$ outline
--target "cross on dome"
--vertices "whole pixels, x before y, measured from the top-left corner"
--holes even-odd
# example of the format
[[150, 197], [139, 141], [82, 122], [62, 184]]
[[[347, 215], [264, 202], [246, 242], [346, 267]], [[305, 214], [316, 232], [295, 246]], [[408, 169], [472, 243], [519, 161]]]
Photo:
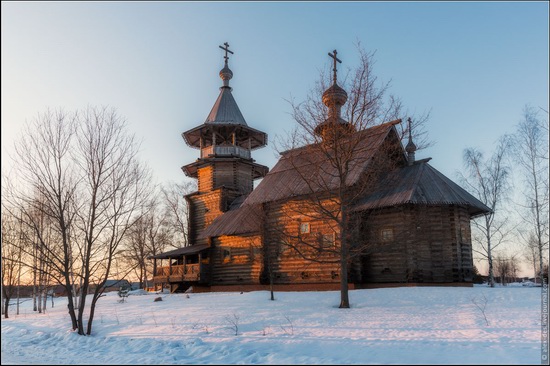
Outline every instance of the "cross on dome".
[[228, 64], [228, 53], [234, 54], [234, 52], [229, 50], [229, 46], [228, 42], [225, 42], [224, 45], [225, 47], [220, 46], [218, 47], [225, 51], [225, 57], [224, 55], [225, 63], [225, 64], [223, 68], [220, 72], [220, 74], [219, 74], [223, 81], [223, 87], [229, 88], [229, 81], [233, 76], [233, 72], [229, 69]]
[[333, 75], [333, 83], [336, 84], [337, 76], [337, 62], [342, 63], [342, 61], [341, 60], [337, 58], [337, 50], [334, 50], [332, 55], [329, 51], [328, 55], [334, 60]]
[[225, 51], [225, 57], [224, 55], [225, 63], [227, 65], [229, 57], [228, 58], [228, 53], [234, 54], [234, 52], [229, 50], [229, 46], [228, 42], [225, 42], [224, 45], [225, 47], [220, 46], [218, 47]]

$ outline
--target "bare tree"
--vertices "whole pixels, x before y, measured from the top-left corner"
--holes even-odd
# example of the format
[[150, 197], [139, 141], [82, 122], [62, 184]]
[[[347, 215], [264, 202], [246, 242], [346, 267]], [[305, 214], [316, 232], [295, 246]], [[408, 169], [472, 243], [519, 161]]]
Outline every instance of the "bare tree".
[[32, 204], [33, 210], [26, 213], [26, 230], [21, 231], [21, 241], [28, 243], [27, 250], [32, 273], [33, 289], [33, 310], [42, 313], [46, 311], [47, 290], [51, 287], [52, 277], [60, 275], [54, 271], [52, 252], [59, 253], [59, 247], [54, 232], [51, 218], [45, 215], [45, 200], [43, 196], [37, 193]]
[[519, 270], [518, 255], [507, 255], [500, 254], [494, 257], [494, 269], [495, 277], [500, 279], [499, 282], [504, 286], [509, 283], [514, 282], [517, 278], [517, 274]]
[[146, 219], [142, 216], [137, 218], [128, 232], [123, 251], [123, 255], [125, 260], [125, 264], [134, 272], [139, 281], [140, 288], [143, 288], [146, 276], [146, 268], [147, 264], [146, 260], [147, 256], [146, 239]]
[[538, 276], [544, 280], [543, 284], [546, 283], [546, 284], [548, 283], [549, 271], [549, 264], [547, 263], [546, 262], [543, 266], [542, 271], [541, 273], [537, 273]]
[[153, 270], [149, 268], [150, 262], [148, 258], [164, 251], [172, 242], [173, 234], [168, 219], [166, 210], [163, 211], [159, 203], [158, 199], [152, 199], [151, 203], [147, 204], [144, 208], [145, 212], [137, 218], [130, 229], [126, 245], [125, 256], [131, 267], [134, 268], [140, 283], [140, 288], [145, 288], [148, 273], [154, 274], [156, 269], [153, 262]]
[[[37, 210], [27, 210], [23, 213], [20, 209], [9, 205], [4, 200], [3, 205], [3, 214], [10, 220], [16, 220], [17, 224], [15, 244], [20, 252], [19, 257], [19, 263], [17, 276], [20, 280], [23, 275], [30, 278], [32, 285], [33, 310], [42, 313], [46, 311], [46, 303], [47, 293], [51, 286], [52, 270], [50, 249], [45, 246], [46, 243], [40, 239], [46, 239], [48, 244], [55, 242], [51, 238], [51, 223], [48, 218], [44, 216], [42, 212]], [[20, 283], [17, 284], [17, 298], [19, 299], [19, 293]], [[7, 225], [6, 230], [15, 230], [11, 225]], [[19, 314], [19, 301], [17, 303], [16, 313]], [[29, 224], [29, 222], [35, 222], [36, 228]], [[34, 203], [38, 208], [39, 204], [37, 199]], [[36, 236], [35, 229], [39, 232], [40, 236]], [[5, 183], [9, 186], [9, 182], [5, 179]], [[5, 234], [9, 236], [15, 235], [15, 234]]]
[[239, 322], [240, 318], [237, 314], [233, 313], [232, 316], [228, 316], [226, 317], [226, 321], [229, 325], [229, 327], [228, 328], [233, 330], [236, 337], [238, 334], [239, 326]]
[[533, 275], [536, 279], [538, 273], [540, 272], [540, 267], [538, 267], [539, 259], [540, 259], [539, 254], [539, 250], [538, 241], [534, 233], [530, 233], [526, 241], [525, 242], [524, 251], [523, 255], [528, 264], [533, 267]]
[[522, 193], [524, 201], [521, 207], [525, 231], [523, 235], [529, 241], [528, 245], [535, 244], [538, 257], [539, 273], [543, 273], [544, 258], [548, 258], [549, 229], [548, 225], [549, 219], [549, 187], [548, 140], [548, 121], [543, 121], [538, 111], [530, 106], [525, 106], [523, 113], [523, 118], [518, 125], [513, 137], [514, 159], [518, 164], [524, 184]]
[[[74, 282], [73, 269], [75, 258], [73, 251], [73, 233], [74, 215], [78, 209], [75, 205], [76, 192], [79, 179], [71, 152], [74, 148], [77, 114], [66, 114], [62, 109], [54, 112], [47, 110], [25, 126], [21, 138], [15, 145], [15, 157], [18, 168], [14, 173], [14, 179], [3, 186], [3, 197], [12, 209], [21, 213], [22, 221], [32, 232], [33, 240], [47, 251], [52, 267], [58, 275], [56, 281], [64, 285], [68, 295], [68, 307], [73, 329], [77, 329], [77, 319], [72, 295]], [[40, 220], [44, 216], [52, 223], [52, 235], [56, 238], [55, 243], [47, 243]]]
[[487, 318], [486, 309], [488, 301], [487, 297], [483, 294], [482, 293], [482, 298], [478, 299], [474, 297], [471, 299], [472, 303], [476, 306], [481, 313], [485, 321], [487, 326], [489, 326], [489, 323]]
[[[359, 65], [345, 77], [341, 88], [337, 83], [337, 53], [329, 54], [334, 59], [332, 86], [326, 73], [321, 73], [319, 81], [302, 104], [291, 101], [292, 115], [297, 124], [296, 129], [281, 143], [279, 149], [300, 178], [300, 184], [306, 187], [301, 199], [294, 200], [292, 207], [285, 208], [288, 215], [307, 218], [311, 220], [328, 223], [325, 232], [313, 238], [287, 231], [280, 236], [286, 236], [285, 245], [290, 246], [303, 258], [311, 262], [334, 263], [339, 264], [340, 294], [340, 308], [349, 308], [348, 275], [350, 263], [355, 256], [365, 252], [365, 248], [358, 245], [357, 237], [361, 219], [351, 209], [352, 205], [374, 187], [380, 175], [392, 169], [403, 156], [400, 140], [403, 136], [397, 132], [394, 136], [393, 144], [381, 145], [376, 156], [369, 156], [371, 146], [365, 145], [367, 128], [395, 119], [393, 125], [403, 132], [412, 130], [410, 125], [404, 129], [397, 123], [404, 110], [402, 103], [398, 98], [388, 94], [390, 83], [379, 83], [373, 71], [374, 53], [367, 53], [358, 43]], [[428, 117], [428, 113], [414, 119], [414, 131], [424, 147], [430, 144], [421, 129]], [[367, 159], [369, 166], [365, 171]]]
[[[53, 281], [64, 285], [68, 296], [68, 306], [73, 328], [82, 335], [91, 333], [95, 305], [103, 290], [103, 285], [109, 276], [120, 244], [135, 217], [138, 208], [143, 200], [147, 200], [149, 173], [137, 160], [137, 144], [133, 136], [127, 135], [125, 122], [114, 109], [100, 108], [89, 108], [81, 113], [67, 114], [61, 110], [54, 112], [47, 111], [27, 125], [21, 140], [16, 143], [16, 156], [18, 168], [17, 184], [12, 184], [5, 189], [5, 196], [11, 205], [22, 212], [23, 221], [32, 230], [38, 249], [37, 254], [47, 259], [39, 272], [53, 276]], [[87, 330], [84, 330], [84, 313], [86, 298], [92, 282], [95, 286], [89, 310]]]
[[161, 189], [163, 196], [166, 209], [166, 218], [171, 227], [174, 234], [175, 246], [181, 247], [189, 245], [188, 238], [189, 209], [185, 197], [186, 195], [196, 190], [196, 181], [188, 181], [181, 183], [169, 183]]
[[[262, 272], [260, 278], [261, 283], [265, 284], [265, 283], [269, 284], [270, 294], [270, 300], [275, 301], [274, 290], [274, 284], [278, 263], [278, 258], [280, 257], [282, 248], [281, 245], [269, 245], [266, 241], [268, 234], [266, 224], [267, 219], [266, 210], [266, 204], [262, 204], [261, 208], [259, 211], [259, 215], [261, 215], [260, 226], [261, 235], [263, 239], [257, 248], [261, 253], [263, 262]], [[288, 236], [285, 234], [281, 235], [282, 231], [276, 229], [270, 236], [270, 242], [283, 243]]]
[[[148, 197], [150, 178], [149, 171], [137, 160], [138, 146], [133, 135], [126, 133], [126, 121], [116, 113], [116, 109], [100, 108], [88, 108], [82, 116], [77, 133], [78, 165], [82, 174], [82, 184], [79, 190], [81, 208], [78, 212], [76, 229], [80, 231], [82, 240], [78, 242], [78, 247], [81, 264], [82, 287], [78, 317], [78, 334], [91, 334], [95, 306], [103, 291], [105, 283], [109, 277], [118, 248], [139, 211], [140, 206]], [[86, 332], [84, 330], [84, 311], [87, 292], [93, 280], [95, 289], [92, 295]]]
[[2, 264], [1, 268], [2, 282], [2, 297], [3, 301], [0, 305], [3, 310], [3, 314], [5, 318], [9, 318], [9, 307], [11, 299], [15, 296], [20, 282], [21, 268], [21, 256], [22, 252], [21, 247], [19, 226], [16, 217], [3, 210], [1, 223], [2, 229]]
[[510, 169], [506, 164], [505, 156], [509, 146], [509, 139], [501, 138], [491, 159], [485, 160], [482, 152], [474, 148], [465, 149], [463, 158], [467, 176], [461, 175], [461, 180], [469, 191], [484, 204], [491, 209], [491, 212], [473, 221], [473, 225], [479, 235], [473, 235], [473, 240], [479, 247], [473, 249], [475, 253], [479, 254], [488, 261], [489, 269], [489, 285], [494, 288], [494, 274], [493, 253], [494, 249], [504, 243], [510, 231], [507, 226], [508, 218], [504, 216], [501, 220], [499, 216], [503, 211], [502, 205], [506, 198], [510, 187], [509, 183]]

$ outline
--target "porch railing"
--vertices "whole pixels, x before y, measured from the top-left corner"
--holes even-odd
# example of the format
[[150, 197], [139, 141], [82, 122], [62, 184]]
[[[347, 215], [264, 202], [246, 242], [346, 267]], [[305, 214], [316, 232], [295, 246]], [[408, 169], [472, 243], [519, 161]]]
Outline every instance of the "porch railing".
[[161, 267], [157, 267], [155, 277], [169, 277], [170, 280], [180, 280], [195, 281], [199, 279], [200, 275], [200, 264], [187, 264], [183, 265], [177, 265]]

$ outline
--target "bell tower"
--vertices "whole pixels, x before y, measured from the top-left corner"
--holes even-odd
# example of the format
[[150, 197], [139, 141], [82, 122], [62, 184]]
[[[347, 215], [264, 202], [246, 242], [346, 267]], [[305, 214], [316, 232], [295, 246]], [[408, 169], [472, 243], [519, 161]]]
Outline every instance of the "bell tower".
[[223, 46], [219, 46], [225, 53], [225, 63], [219, 75], [223, 82], [219, 95], [204, 123], [181, 134], [188, 146], [200, 150], [200, 157], [194, 162], [181, 167], [185, 174], [198, 180], [198, 191], [187, 196], [187, 200], [190, 206], [189, 234], [190, 244], [196, 244], [203, 241], [199, 239], [200, 233], [217, 217], [229, 209], [230, 204], [238, 197], [249, 194], [253, 189], [254, 180], [265, 176], [268, 171], [268, 167], [255, 163], [251, 155], [252, 150], [267, 146], [267, 134], [248, 126], [232, 94], [232, 89], [228, 84], [234, 75], [228, 66], [228, 54], [233, 54], [227, 42]]

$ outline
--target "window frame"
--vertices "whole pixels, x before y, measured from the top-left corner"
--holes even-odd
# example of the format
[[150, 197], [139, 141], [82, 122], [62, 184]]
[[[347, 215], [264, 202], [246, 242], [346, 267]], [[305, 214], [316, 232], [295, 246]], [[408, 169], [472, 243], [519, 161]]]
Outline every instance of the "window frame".
[[392, 227], [385, 227], [380, 229], [380, 240], [383, 242], [390, 242], [394, 240], [394, 231]]

